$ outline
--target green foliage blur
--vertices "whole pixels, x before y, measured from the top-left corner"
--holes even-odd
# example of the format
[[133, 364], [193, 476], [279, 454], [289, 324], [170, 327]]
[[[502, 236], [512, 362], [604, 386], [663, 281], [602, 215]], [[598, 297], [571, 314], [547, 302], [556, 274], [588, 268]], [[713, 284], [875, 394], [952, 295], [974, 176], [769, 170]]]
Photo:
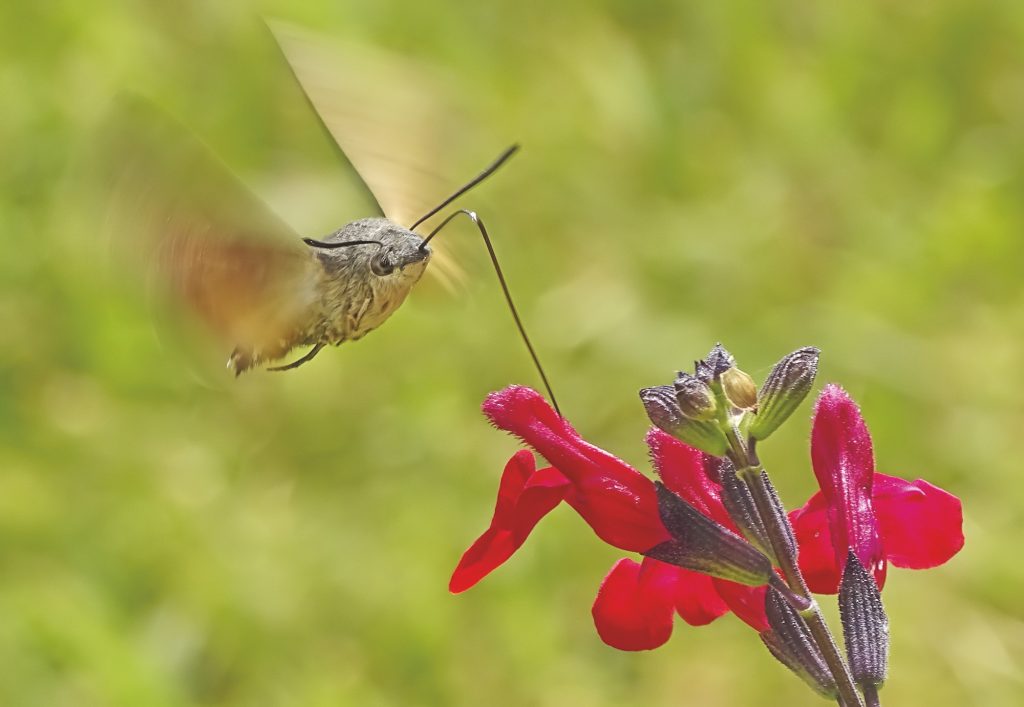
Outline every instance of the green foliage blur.
[[[369, 0], [277, 2], [54, 2], [0, 5], [0, 456], [0, 704], [15, 707], [361, 705], [623, 706], [816, 704], [818, 699], [769, 657], [751, 630], [731, 615], [698, 630], [678, 622], [673, 640], [653, 653], [621, 654], [600, 643], [588, 611], [601, 577], [619, 556], [565, 508], [552, 513], [513, 560], [464, 596], [449, 596], [446, 581], [461, 553], [489, 521], [500, 470], [517, 443], [489, 426], [477, 412], [484, 394], [513, 382], [539, 385], [472, 231], [465, 224], [444, 237], [464, 244], [469, 281], [452, 296], [429, 282], [378, 332], [287, 374], [250, 373], [236, 381], [219, 368], [229, 351], [156, 324], [141, 281], [115, 263], [101, 235], [102, 196], [87, 179], [96, 135], [114, 97], [126, 89], [148, 95], [189, 125], [301, 232], [317, 236], [367, 212], [343, 192], [352, 182], [290, 80], [257, 17], [276, 16], [336, 38], [384, 47], [445, 69], [464, 97], [466, 139], [444, 144], [444, 174], [469, 177], [510, 141], [522, 141], [523, 153], [464, 202], [484, 216], [567, 416], [589, 439], [648, 471], [638, 388], [665, 382], [721, 340], [759, 381], [778, 357], [804, 344], [823, 348], [821, 383], [840, 382], [860, 402], [873, 433], [880, 470], [936, 483], [964, 499], [967, 548], [947, 566], [928, 572], [892, 571], [884, 594], [892, 625], [891, 679], [881, 698], [892, 705], [1017, 705], [1024, 690], [1023, 486], [1017, 443], [1024, 428], [1024, 5], [1018, 2], [713, 2]], [[800, 505], [812, 490], [806, 406], [760, 450], [788, 506]]]

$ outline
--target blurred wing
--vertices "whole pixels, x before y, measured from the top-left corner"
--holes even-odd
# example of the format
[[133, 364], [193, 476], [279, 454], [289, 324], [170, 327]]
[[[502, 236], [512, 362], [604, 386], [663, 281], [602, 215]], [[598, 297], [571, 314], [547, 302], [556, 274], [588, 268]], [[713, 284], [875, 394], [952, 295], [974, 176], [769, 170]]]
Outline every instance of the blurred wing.
[[[368, 47], [345, 44], [276, 21], [268, 24], [285, 58], [315, 112], [374, 197], [384, 216], [407, 228], [447, 196], [457, 185], [447, 184], [434, 170], [443, 155], [438, 154], [445, 128], [457, 115], [445, 81], [420, 63]], [[436, 249], [432, 263], [450, 276], [456, 276], [458, 269]]]
[[157, 283], [191, 307], [212, 330], [232, 345], [263, 349], [291, 336], [308, 301], [303, 275], [310, 261], [297, 236], [254, 196], [197, 140], [153, 108], [135, 103], [119, 109], [107, 128], [105, 151], [111, 157], [108, 226], [113, 233], [118, 252], [135, 253], [135, 260], [156, 276]]

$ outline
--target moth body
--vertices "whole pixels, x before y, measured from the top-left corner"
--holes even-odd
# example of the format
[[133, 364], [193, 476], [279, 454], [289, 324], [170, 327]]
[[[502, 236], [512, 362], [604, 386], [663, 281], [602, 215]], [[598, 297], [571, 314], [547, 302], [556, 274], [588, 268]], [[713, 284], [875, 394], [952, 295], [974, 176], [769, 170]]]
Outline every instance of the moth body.
[[284, 333], [270, 342], [238, 342], [227, 365], [238, 374], [260, 363], [280, 359], [297, 346], [314, 346], [309, 358], [326, 345], [335, 345], [359, 339], [385, 322], [402, 303], [423, 274], [430, 259], [431, 251], [420, 236], [386, 218], [376, 217], [354, 221], [319, 241], [310, 241], [302, 276], [291, 280], [293, 290], [285, 295], [291, 302], [288, 326], [276, 328]]

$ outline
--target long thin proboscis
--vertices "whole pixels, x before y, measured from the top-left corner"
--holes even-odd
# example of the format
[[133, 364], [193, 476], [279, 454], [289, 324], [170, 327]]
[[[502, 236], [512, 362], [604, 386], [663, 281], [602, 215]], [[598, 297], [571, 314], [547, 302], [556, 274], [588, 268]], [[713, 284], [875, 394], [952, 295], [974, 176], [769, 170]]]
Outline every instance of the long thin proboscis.
[[[425, 249], [429, 241], [457, 216], [464, 215], [470, 219], [477, 227], [484, 242], [507, 304], [523, 341], [530, 355], [554, 409], [561, 416], [561, 412], [554, 393], [537, 353], [527, 333], [524, 325], [511, 296], [510, 290], [498, 260], [490, 238], [486, 228], [475, 212], [465, 209], [461, 209], [451, 214], [427, 235], [420, 247]], [[499, 166], [503, 158], [490, 167], [490, 171]], [[481, 177], [485, 177], [490, 172], [486, 172]], [[504, 158], [512, 153], [508, 151]]]

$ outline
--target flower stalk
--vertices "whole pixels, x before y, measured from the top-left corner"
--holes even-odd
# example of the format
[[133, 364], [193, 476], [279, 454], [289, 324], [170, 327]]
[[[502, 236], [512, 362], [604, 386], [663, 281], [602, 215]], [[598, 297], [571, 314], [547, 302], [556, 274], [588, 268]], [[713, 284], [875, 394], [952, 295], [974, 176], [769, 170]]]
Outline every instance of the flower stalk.
[[773, 509], [773, 501], [764, 480], [768, 476], [757, 458], [753, 439], [746, 445], [740, 438], [736, 427], [730, 420], [726, 435], [730, 445], [728, 456], [736, 468], [736, 473], [748, 485], [765, 528], [772, 550], [790, 590], [808, 601], [809, 607], [800, 611], [835, 681], [842, 704], [846, 707], [865, 707], [855, 685], [848, 665], [840, 652], [832, 634], [825, 621], [818, 604], [809, 590], [792, 553], [787, 552], [792, 534], [791, 528], [784, 526]]
[[[748, 486], [767, 536], [772, 554], [782, 572], [791, 594], [806, 601], [806, 605], [798, 608], [834, 679], [841, 703], [846, 707], [864, 707], [864, 702], [855, 685], [849, 666], [843, 657], [825, 620], [799, 569], [796, 556], [792, 551], [794, 544], [792, 527], [785, 515], [776, 513], [774, 499], [766, 483], [768, 476], [756, 455], [756, 438], [751, 435], [744, 440], [740, 434], [738, 425], [744, 415], [746, 405], [733, 399], [735, 394], [730, 397], [727, 384], [731, 373], [732, 380], [746, 380], [735, 366], [732, 357], [728, 355], [730, 366], [711, 375], [706, 380], [717, 403], [718, 423], [729, 445], [725, 455], [732, 463], [738, 476]], [[801, 400], [809, 386], [809, 382], [799, 394]]]

